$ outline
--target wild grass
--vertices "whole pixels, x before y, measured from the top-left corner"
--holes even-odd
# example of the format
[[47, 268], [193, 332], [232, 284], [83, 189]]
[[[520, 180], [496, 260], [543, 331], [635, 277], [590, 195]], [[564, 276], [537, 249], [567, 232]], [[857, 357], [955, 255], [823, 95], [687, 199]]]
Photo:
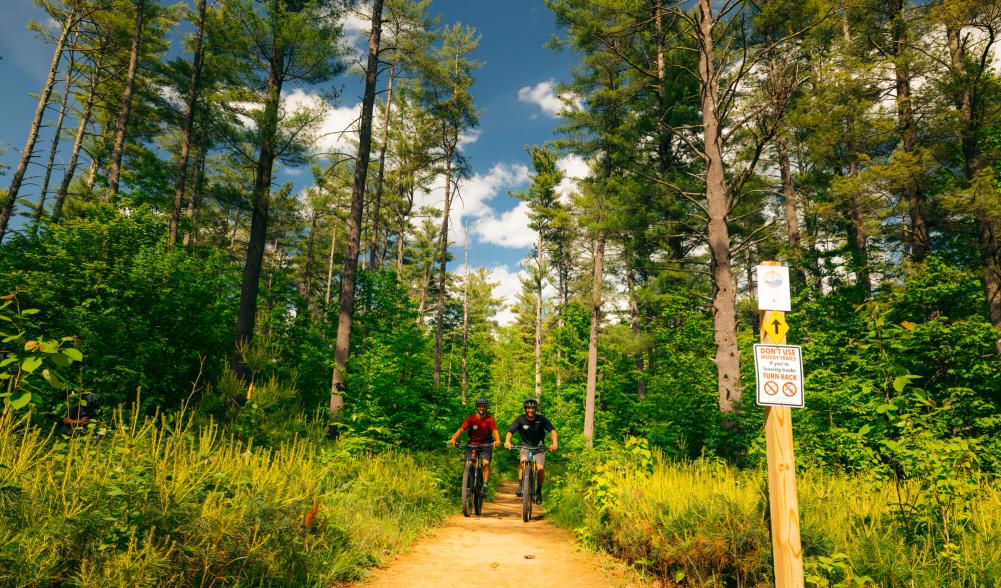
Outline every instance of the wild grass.
[[373, 454], [296, 439], [269, 450], [238, 441], [212, 423], [195, 426], [118, 410], [105, 428], [94, 428], [73, 438], [46, 434], [8, 413], [0, 418], [0, 586], [328, 586], [362, 577], [368, 568], [411, 542], [422, 530], [442, 519], [449, 507], [438, 475], [401, 453]]
[[[559, 523], [574, 529], [583, 541], [635, 564], [668, 586], [718, 586], [751, 587], [773, 585], [770, 538], [767, 520], [767, 489], [764, 472], [738, 470], [716, 461], [670, 462], [655, 453], [649, 468], [593, 466], [589, 474], [565, 473], [553, 497], [552, 515]], [[960, 536], [946, 545], [929, 529], [909, 534], [900, 520], [897, 493], [892, 483], [807, 471], [798, 476], [802, 543], [804, 551], [808, 586], [976, 587], [1001, 585], [1001, 489], [983, 481]]]

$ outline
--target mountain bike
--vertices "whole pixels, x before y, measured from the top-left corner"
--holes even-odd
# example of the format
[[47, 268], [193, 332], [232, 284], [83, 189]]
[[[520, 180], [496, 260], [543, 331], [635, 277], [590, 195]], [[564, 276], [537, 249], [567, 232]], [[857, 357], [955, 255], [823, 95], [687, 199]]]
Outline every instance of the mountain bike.
[[483, 480], [483, 469], [481, 448], [489, 447], [491, 443], [467, 444], [464, 446], [470, 449], [470, 456], [466, 461], [463, 473], [462, 486], [462, 512], [464, 516], [468, 517], [475, 513], [478, 517], [481, 513], [485, 492]]
[[526, 449], [528, 452], [528, 457], [522, 477], [521, 483], [522, 499], [522, 509], [523, 521], [527, 523], [531, 520], [536, 484], [536, 465], [535, 458], [536, 454], [545, 452], [547, 448], [543, 445], [538, 446], [514, 445], [511, 450], [517, 450]]

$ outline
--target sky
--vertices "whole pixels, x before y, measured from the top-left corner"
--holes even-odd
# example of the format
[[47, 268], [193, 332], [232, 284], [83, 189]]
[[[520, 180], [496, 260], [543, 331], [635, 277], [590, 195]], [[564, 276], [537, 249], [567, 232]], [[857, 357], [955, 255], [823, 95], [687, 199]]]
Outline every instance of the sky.
[[[482, 38], [473, 58], [483, 62], [472, 89], [480, 117], [480, 125], [465, 136], [462, 147], [472, 166], [472, 175], [460, 184], [461, 199], [451, 217], [454, 259], [462, 260], [463, 224], [468, 225], [470, 267], [486, 267], [499, 284], [494, 293], [511, 303], [519, 289], [519, 261], [528, 254], [535, 235], [528, 227], [527, 206], [509, 194], [528, 187], [530, 161], [525, 147], [552, 140], [562, 104], [553, 91], [554, 84], [567, 79], [576, 57], [569, 53], [556, 53], [542, 46], [556, 31], [553, 17], [540, 0], [433, 0], [429, 13], [440, 16], [443, 23], [461, 22], [476, 29]], [[40, 91], [51, 60], [51, 46], [39, 41], [37, 34], [27, 28], [30, 19], [45, 22], [49, 17], [30, 0], [2, 0], [4, 18], [0, 19], [0, 76], [4, 86], [0, 93], [0, 144], [8, 149], [0, 161], [13, 168], [23, 146], [37, 102], [33, 95]], [[332, 104], [322, 128], [326, 135], [317, 149], [324, 152], [343, 144], [342, 134], [360, 110], [362, 87], [359, 78], [345, 75], [325, 87], [288, 87], [284, 98], [289, 105], [312, 104], [331, 86], [340, 90], [338, 102]], [[349, 38], [358, 43], [360, 53], [367, 40], [367, 21], [358, 15], [344, 21]], [[292, 181], [298, 190], [306, 188], [310, 175], [302, 170], [282, 170], [277, 173], [276, 182]], [[568, 177], [583, 177], [587, 166], [579, 159], [568, 155], [559, 162]], [[441, 206], [441, 186], [424, 197], [424, 203]], [[38, 179], [28, 178], [25, 191], [38, 190]], [[70, 147], [67, 141], [56, 161], [66, 161]], [[41, 144], [46, 153], [50, 135], [43, 134]], [[179, 39], [175, 39], [171, 54], [179, 52]], [[511, 319], [509, 311], [499, 317], [503, 323]], [[561, 188], [568, 191], [572, 183], [568, 180]]]

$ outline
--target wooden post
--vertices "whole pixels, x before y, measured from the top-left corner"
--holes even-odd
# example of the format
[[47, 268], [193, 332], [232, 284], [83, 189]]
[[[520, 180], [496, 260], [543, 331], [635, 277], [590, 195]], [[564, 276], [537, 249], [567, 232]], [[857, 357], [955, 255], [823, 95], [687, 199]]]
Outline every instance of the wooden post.
[[[771, 530], [776, 588], [802, 588], [804, 584], [804, 573], [800, 535], [800, 527], [794, 454], [791, 408], [786, 406], [767, 406], [765, 410], [765, 423], [770, 511]], [[762, 343], [787, 344], [784, 334], [777, 340], [766, 335], [767, 327], [764, 323], [766, 312], [760, 311], [760, 334]], [[781, 265], [774, 261], [765, 261], [762, 265]], [[778, 314], [784, 318], [784, 312], [771, 310], [772, 314]]]

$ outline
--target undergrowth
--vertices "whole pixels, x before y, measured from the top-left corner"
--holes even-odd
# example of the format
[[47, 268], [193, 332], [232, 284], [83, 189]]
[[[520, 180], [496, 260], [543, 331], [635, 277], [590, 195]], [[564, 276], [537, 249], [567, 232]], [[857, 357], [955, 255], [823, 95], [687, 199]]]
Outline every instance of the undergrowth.
[[393, 452], [375, 454], [343, 444], [323, 445], [297, 438], [266, 449], [238, 439], [211, 422], [194, 425], [191, 419], [162, 419], [119, 409], [104, 427], [94, 427], [74, 437], [46, 434], [9, 412], [0, 418], [0, 586], [327, 586], [361, 577], [369, 567], [407, 545], [423, 530], [441, 520], [449, 508], [436, 462], [419, 465], [412, 456]]
[[[550, 510], [555, 521], [574, 530], [584, 543], [609, 552], [633, 564], [670, 586], [764, 587], [773, 585], [770, 536], [768, 530], [766, 475], [762, 471], [738, 470], [720, 461], [703, 459], [686, 462], [670, 462], [635, 439], [623, 448], [573, 460], [574, 467], [557, 475]], [[947, 542], [930, 525], [915, 535], [907, 520], [902, 520], [898, 488], [891, 482], [807, 470], [797, 477], [807, 586], [970, 587], [1001, 585], [1001, 525], [995, 516], [1001, 507], [1001, 488], [980, 479], [976, 497], [967, 506], [962, 531]], [[922, 509], [927, 496], [912, 482], [909, 486], [909, 510]]]

